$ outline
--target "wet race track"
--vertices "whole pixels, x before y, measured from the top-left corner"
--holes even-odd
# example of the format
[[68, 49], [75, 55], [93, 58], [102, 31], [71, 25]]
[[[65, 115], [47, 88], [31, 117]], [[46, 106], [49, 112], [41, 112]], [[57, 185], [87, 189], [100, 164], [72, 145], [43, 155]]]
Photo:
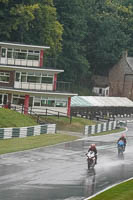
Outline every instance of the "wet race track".
[[[98, 192], [107, 187], [133, 176], [133, 158], [132, 154], [133, 148], [133, 125], [128, 123], [127, 142], [127, 146], [126, 150], [124, 154], [124, 160], [118, 160], [117, 153], [116, 142], [121, 134], [117, 134], [102, 136], [95, 136], [81, 139], [77, 141], [58, 145], [49, 147], [41, 148], [34, 150], [10, 154], [0, 155], [0, 199], [3, 200], [68, 200], [82, 200]], [[88, 146], [92, 143], [96, 143], [98, 151], [98, 163], [95, 167], [95, 170], [89, 171], [87, 169], [87, 165], [85, 153], [87, 152]]]

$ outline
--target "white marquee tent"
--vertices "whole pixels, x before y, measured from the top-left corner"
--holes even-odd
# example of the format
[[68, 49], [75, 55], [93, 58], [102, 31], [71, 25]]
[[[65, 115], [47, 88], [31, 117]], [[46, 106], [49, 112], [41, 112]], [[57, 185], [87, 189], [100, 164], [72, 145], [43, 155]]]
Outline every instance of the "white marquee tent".
[[95, 96], [76, 96], [72, 97], [71, 103], [71, 107], [133, 107], [133, 101], [132, 101], [125, 97], [111, 97]]

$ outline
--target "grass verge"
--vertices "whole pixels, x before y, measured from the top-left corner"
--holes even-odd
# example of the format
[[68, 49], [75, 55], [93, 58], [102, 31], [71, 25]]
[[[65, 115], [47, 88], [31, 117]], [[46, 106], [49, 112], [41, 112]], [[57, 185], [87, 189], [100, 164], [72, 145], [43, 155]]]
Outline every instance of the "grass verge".
[[114, 187], [104, 192], [103, 192], [95, 197], [91, 198], [91, 200], [132, 200], [133, 198], [133, 180], [131, 180], [126, 182], [125, 182]]
[[2, 140], [0, 140], [0, 154], [2, 154], [14, 152], [26, 150], [35, 148], [47, 146], [52, 145], [59, 143], [70, 141], [72, 141], [78, 139], [78, 137], [74, 136], [59, 134], [41, 134], [43, 135], [35, 136], [31, 136], [24, 138], [14, 138]]
[[75, 132], [83, 132], [84, 130], [85, 125], [92, 125], [97, 124], [97, 123], [91, 120], [86, 119], [84, 118], [72, 117], [72, 120], [70, 124], [70, 118], [66, 117], [59, 117], [59, 118], [55, 116], [47, 116], [39, 118], [45, 121], [45, 122], [52, 123], [56, 123], [57, 131], [60, 130]]

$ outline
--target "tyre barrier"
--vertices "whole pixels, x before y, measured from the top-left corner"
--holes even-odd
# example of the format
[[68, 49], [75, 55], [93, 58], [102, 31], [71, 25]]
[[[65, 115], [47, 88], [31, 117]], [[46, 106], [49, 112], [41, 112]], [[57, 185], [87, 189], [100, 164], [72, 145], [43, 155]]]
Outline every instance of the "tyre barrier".
[[18, 137], [21, 138], [29, 136], [34, 136], [44, 134], [55, 134], [56, 132], [56, 124], [42, 124], [44, 125], [39, 125], [27, 127], [21, 127], [17, 128], [19, 127], [11, 128], [0, 128], [0, 139], [6, 139]]
[[109, 121], [111, 122], [102, 123], [94, 125], [88, 125], [90, 126], [87, 125], [85, 126], [84, 135], [87, 135], [85, 136], [98, 133], [106, 131], [110, 131], [111, 130], [116, 129], [117, 125], [117, 122], [115, 121]]

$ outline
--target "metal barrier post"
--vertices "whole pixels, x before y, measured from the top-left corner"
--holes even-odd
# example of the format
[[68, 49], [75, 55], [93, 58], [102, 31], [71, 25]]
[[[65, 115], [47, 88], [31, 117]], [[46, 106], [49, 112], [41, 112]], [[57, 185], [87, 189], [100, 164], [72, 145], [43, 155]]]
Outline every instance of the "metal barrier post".
[[30, 108], [30, 116], [32, 113], [32, 105]]
[[70, 125], [72, 122], [72, 115], [70, 115]]
[[39, 120], [40, 116], [38, 114], [37, 116], [37, 123], [39, 123]]
[[21, 113], [23, 113], [24, 109], [24, 105], [22, 105], [22, 108]]

